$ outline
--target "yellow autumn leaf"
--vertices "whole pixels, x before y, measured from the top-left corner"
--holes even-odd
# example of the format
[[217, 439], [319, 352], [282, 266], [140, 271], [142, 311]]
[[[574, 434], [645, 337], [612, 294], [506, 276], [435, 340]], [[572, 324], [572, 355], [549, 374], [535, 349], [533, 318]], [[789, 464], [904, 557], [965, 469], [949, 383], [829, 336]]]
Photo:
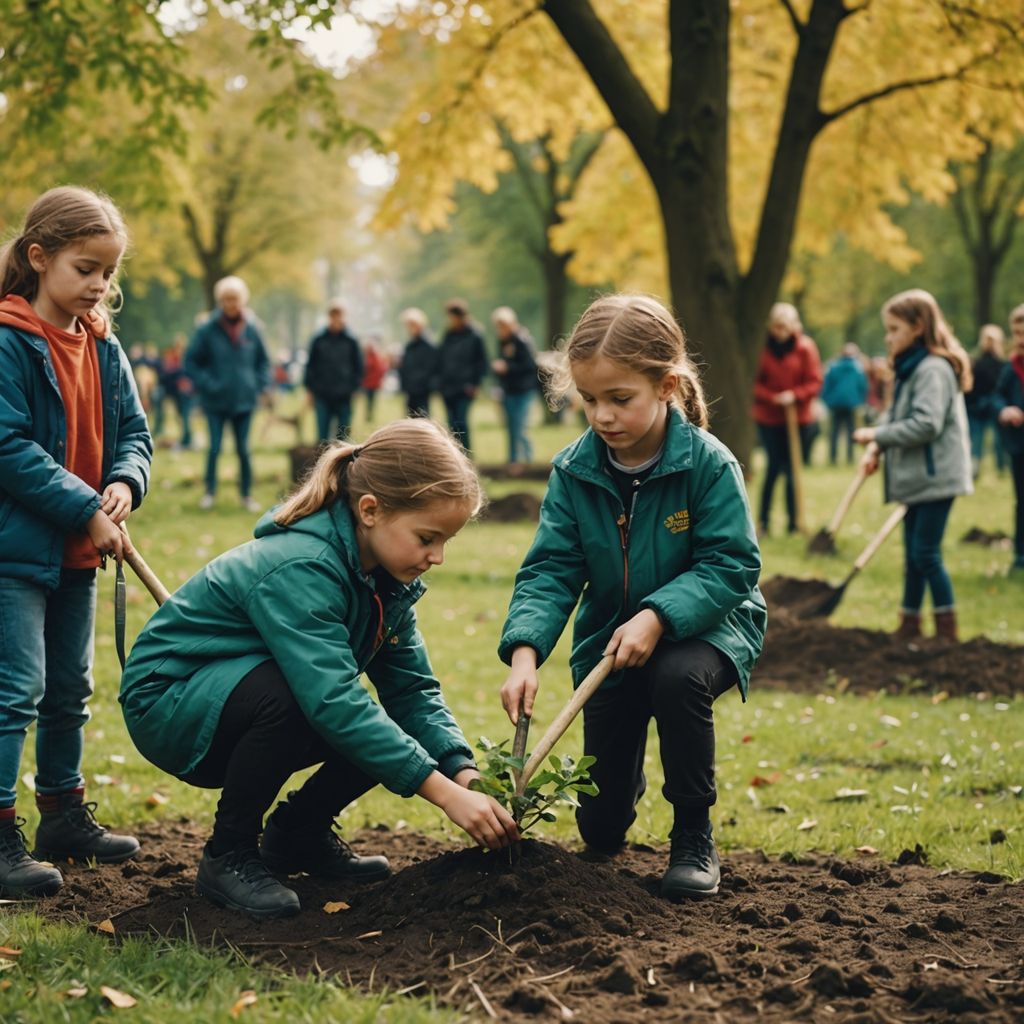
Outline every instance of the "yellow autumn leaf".
[[137, 1005], [137, 1000], [129, 994], [120, 991], [108, 986], [101, 986], [100, 991], [101, 995], [115, 1008], [120, 1009], [126, 1009], [131, 1008]]
[[156, 807], [164, 805], [170, 802], [170, 797], [167, 796], [158, 792], [153, 792], [147, 797], [146, 804], [151, 807]]
[[323, 906], [324, 913], [332, 914], [350, 909], [350, 905], [343, 901], [328, 901]]
[[242, 1011], [248, 1007], [256, 1004], [258, 1000], [257, 993], [253, 990], [244, 990], [241, 994], [230, 1010], [228, 1015], [234, 1019], [238, 1018]]
[[116, 930], [112, 920], [108, 918], [94, 925], [95, 930], [101, 932], [112, 935], [114, 935]]

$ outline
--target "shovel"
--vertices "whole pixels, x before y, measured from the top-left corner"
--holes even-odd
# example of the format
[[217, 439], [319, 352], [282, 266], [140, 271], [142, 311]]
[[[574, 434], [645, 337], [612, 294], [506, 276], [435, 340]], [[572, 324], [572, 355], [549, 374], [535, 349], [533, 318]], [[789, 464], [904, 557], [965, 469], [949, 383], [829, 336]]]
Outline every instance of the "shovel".
[[784, 411], [786, 422], [791, 479], [793, 487], [795, 510], [795, 525], [799, 532], [804, 533], [804, 509], [802, 479], [803, 457], [796, 406], [794, 402], [784, 406]]
[[854, 479], [841, 499], [829, 524], [821, 529], [813, 536], [808, 544], [807, 551], [812, 554], [836, 554], [835, 536], [853, 501], [867, 477], [866, 467], [861, 465]]
[[888, 537], [904, 518], [907, 512], [907, 505], [901, 504], [895, 508], [876, 535], [872, 539], [855, 561], [850, 571], [838, 587], [832, 588], [832, 592], [819, 604], [801, 613], [800, 618], [812, 618], [828, 616], [838, 606], [848, 585], [867, 564]]
[[[126, 583], [122, 564], [118, 563], [116, 567], [115, 588], [115, 646], [122, 669], [125, 663], [126, 593]], [[169, 597], [170, 593], [136, 549], [123, 557], [158, 604], [162, 605]], [[121, 528], [127, 538], [127, 531], [122, 524]]]
[[[543, 762], [555, 744], [564, 734], [585, 704], [605, 680], [611, 671], [614, 661], [614, 655], [605, 655], [583, 681], [546, 731], [516, 780], [516, 795], [522, 795], [529, 781]], [[519, 724], [517, 724], [517, 734], [514, 742], [513, 753], [517, 749], [515, 745], [519, 740]], [[524, 752], [526, 739], [524, 728], [523, 741]], [[525, 716], [520, 714], [519, 723], [523, 722]]]

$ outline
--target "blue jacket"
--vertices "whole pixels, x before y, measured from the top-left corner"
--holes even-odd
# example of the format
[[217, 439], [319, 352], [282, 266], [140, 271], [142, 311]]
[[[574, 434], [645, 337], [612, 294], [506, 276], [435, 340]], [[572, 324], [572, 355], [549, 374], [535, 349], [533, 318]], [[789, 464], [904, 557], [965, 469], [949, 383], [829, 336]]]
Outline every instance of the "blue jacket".
[[[0, 325], [0, 575], [26, 580], [54, 590], [58, 585], [66, 535], [81, 532], [102, 503], [100, 494], [64, 467], [67, 433], [64, 404], [45, 339], [25, 330]], [[128, 359], [114, 335], [96, 341], [103, 410], [102, 487], [121, 480], [131, 488], [135, 509], [147, 492], [153, 445]]]
[[221, 314], [218, 309], [195, 332], [185, 355], [185, 372], [193, 380], [204, 411], [223, 416], [233, 416], [251, 411], [255, 407], [259, 395], [270, 386], [270, 364], [262, 336], [254, 323], [247, 317], [238, 346], [234, 345], [220, 322]]
[[[1024, 409], [1024, 386], [1011, 363], [1007, 362], [1001, 370], [993, 397], [995, 408], [994, 413], [997, 417], [1002, 408], [1013, 406]], [[1024, 455], [1024, 427], [1014, 427], [1000, 423], [999, 428], [1004, 448], [1007, 454], [1013, 457]]]
[[829, 364], [825, 374], [821, 398], [822, 402], [829, 408], [855, 409], [866, 403], [868, 392], [868, 382], [866, 373], [858, 360], [850, 356], [840, 356]]

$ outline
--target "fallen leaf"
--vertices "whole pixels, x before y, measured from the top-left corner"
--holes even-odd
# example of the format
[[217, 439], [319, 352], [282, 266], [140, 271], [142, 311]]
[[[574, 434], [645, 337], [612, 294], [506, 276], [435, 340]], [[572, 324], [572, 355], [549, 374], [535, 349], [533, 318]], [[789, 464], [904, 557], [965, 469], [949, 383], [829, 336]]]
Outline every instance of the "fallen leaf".
[[873, 749], [879, 749], [884, 747], [888, 745], [888, 740], [884, 739], [880, 739], [871, 743], [870, 746]]
[[872, 856], [878, 854], [878, 850], [870, 846], [866, 845], [864, 846], [860, 846], [855, 849], [856, 852], [865, 856]]
[[747, 744], [753, 741], [754, 736], [750, 734], [742, 736], [741, 741], [743, 744]]
[[256, 1004], [258, 1000], [257, 993], [253, 990], [244, 990], [241, 994], [229, 1012], [229, 1016], [234, 1019], [238, 1018], [242, 1011], [248, 1007]]
[[108, 918], [94, 925], [95, 930], [101, 932], [112, 935], [115, 935], [115, 927], [111, 919]]
[[356, 936], [356, 939], [359, 940], [367, 939], [381, 936], [383, 934], [382, 930], [375, 930]]
[[884, 714], [880, 716], [879, 720], [881, 724], [891, 727], [900, 727], [902, 724], [901, 720], [890, 715]]
[[868, 790], [842, 787], [836, 791], [836, 795], [832, 798], [833, 802], [856, 801], [863, 800], [868, 794]]
[[15, 968], [17, 965], [17, 960], [12, 959], [0, 958], [0, 972], [6, 971]]
[[69, 998], [84, 998], [88, 993], [88, 988], [83, 986], [77, 986], [69, 989], [63, 993], [64, 997]]
[[949, 693], [945, 691], [940, 691], [940, 692], [933, 694], [931, 700], [934, 705], [941, 703], [949, 698]]
[[133, 1007], [137, 1004], [137, 1000], [129, 994], [120, 991], [108, 986], [101, 986], [100, 992], [103, 997], [110, 1002], [113, 1007], [120, 1009], [125, 1009]]
[[788, 805], [782, 804], [779, 804], [767, 807], [764, 810], [769, 813], [784, 814], [791, 813], [791, 809]]
[[158, 792], [153, 792], [146, 798], [146, 804], [151, 807], [156, 807], [164, 805], [170, 802], [170, 797]]
[[752, 787], [758, 788], [772, 785], [780, 780], [781, 776], [781, 772], [774, 772], [767, 776], [763, 776], [755, 774], [749, 782]]
[[102, 786], [108, 786], [114, 784], [114, 779], [112, 776], [105, 774], [94, 774], [92, 778], [95, 785]]
[[0, 946], [0, 956], [5, 957], [17, 957], [22, 955], [22, 950], [15, 948], [3, 946]]
[[350, 905], [343, 901], [329, 901], [324, 904], [322, 909], [323, 909], [325, 913], [332, 914], [350, 909]]
[[796, 827], [801, 831], [807, 831], [817, 827], [817, 821], [814, 819], [805, 819]]
[[933, 962], [927, 962], [923, 963], [923, 970], [926, 971], [939, 970], [939, 965], [937, 961]]
[[12, 984], [9, 980], [5, 979], [0, 981], [0, 991], [6, 991], [12, 987]]

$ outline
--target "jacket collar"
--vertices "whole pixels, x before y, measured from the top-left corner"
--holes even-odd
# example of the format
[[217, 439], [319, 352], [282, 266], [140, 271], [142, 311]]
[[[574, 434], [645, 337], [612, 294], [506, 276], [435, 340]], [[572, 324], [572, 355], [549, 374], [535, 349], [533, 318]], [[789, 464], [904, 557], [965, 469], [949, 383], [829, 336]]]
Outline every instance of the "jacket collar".
[[[586, 432], [572, 444], [557, 454], [553, 460], [554, 465], [580, 478], [615, 488], [607, 471], [606, 445], [589, 427]], [[668, 424], [663, 452], [660, 460], [650, 478], [686, 471], [692, 468], [693, 429], [679, 408], [670, 404], [668, 414]]]
[[[27, 330], [10, 325], [0, 325], [0, 329], [7, 329], [22, 342], [34, 349], [40, 354], [49, 357], [49, 347], [45, 338]], [[88, 338], [96, 343], [98, 353], [102, 356], [108, 350], [112, 343], [112, 335], [105, 338], [101, 338], [89, 333]]]

